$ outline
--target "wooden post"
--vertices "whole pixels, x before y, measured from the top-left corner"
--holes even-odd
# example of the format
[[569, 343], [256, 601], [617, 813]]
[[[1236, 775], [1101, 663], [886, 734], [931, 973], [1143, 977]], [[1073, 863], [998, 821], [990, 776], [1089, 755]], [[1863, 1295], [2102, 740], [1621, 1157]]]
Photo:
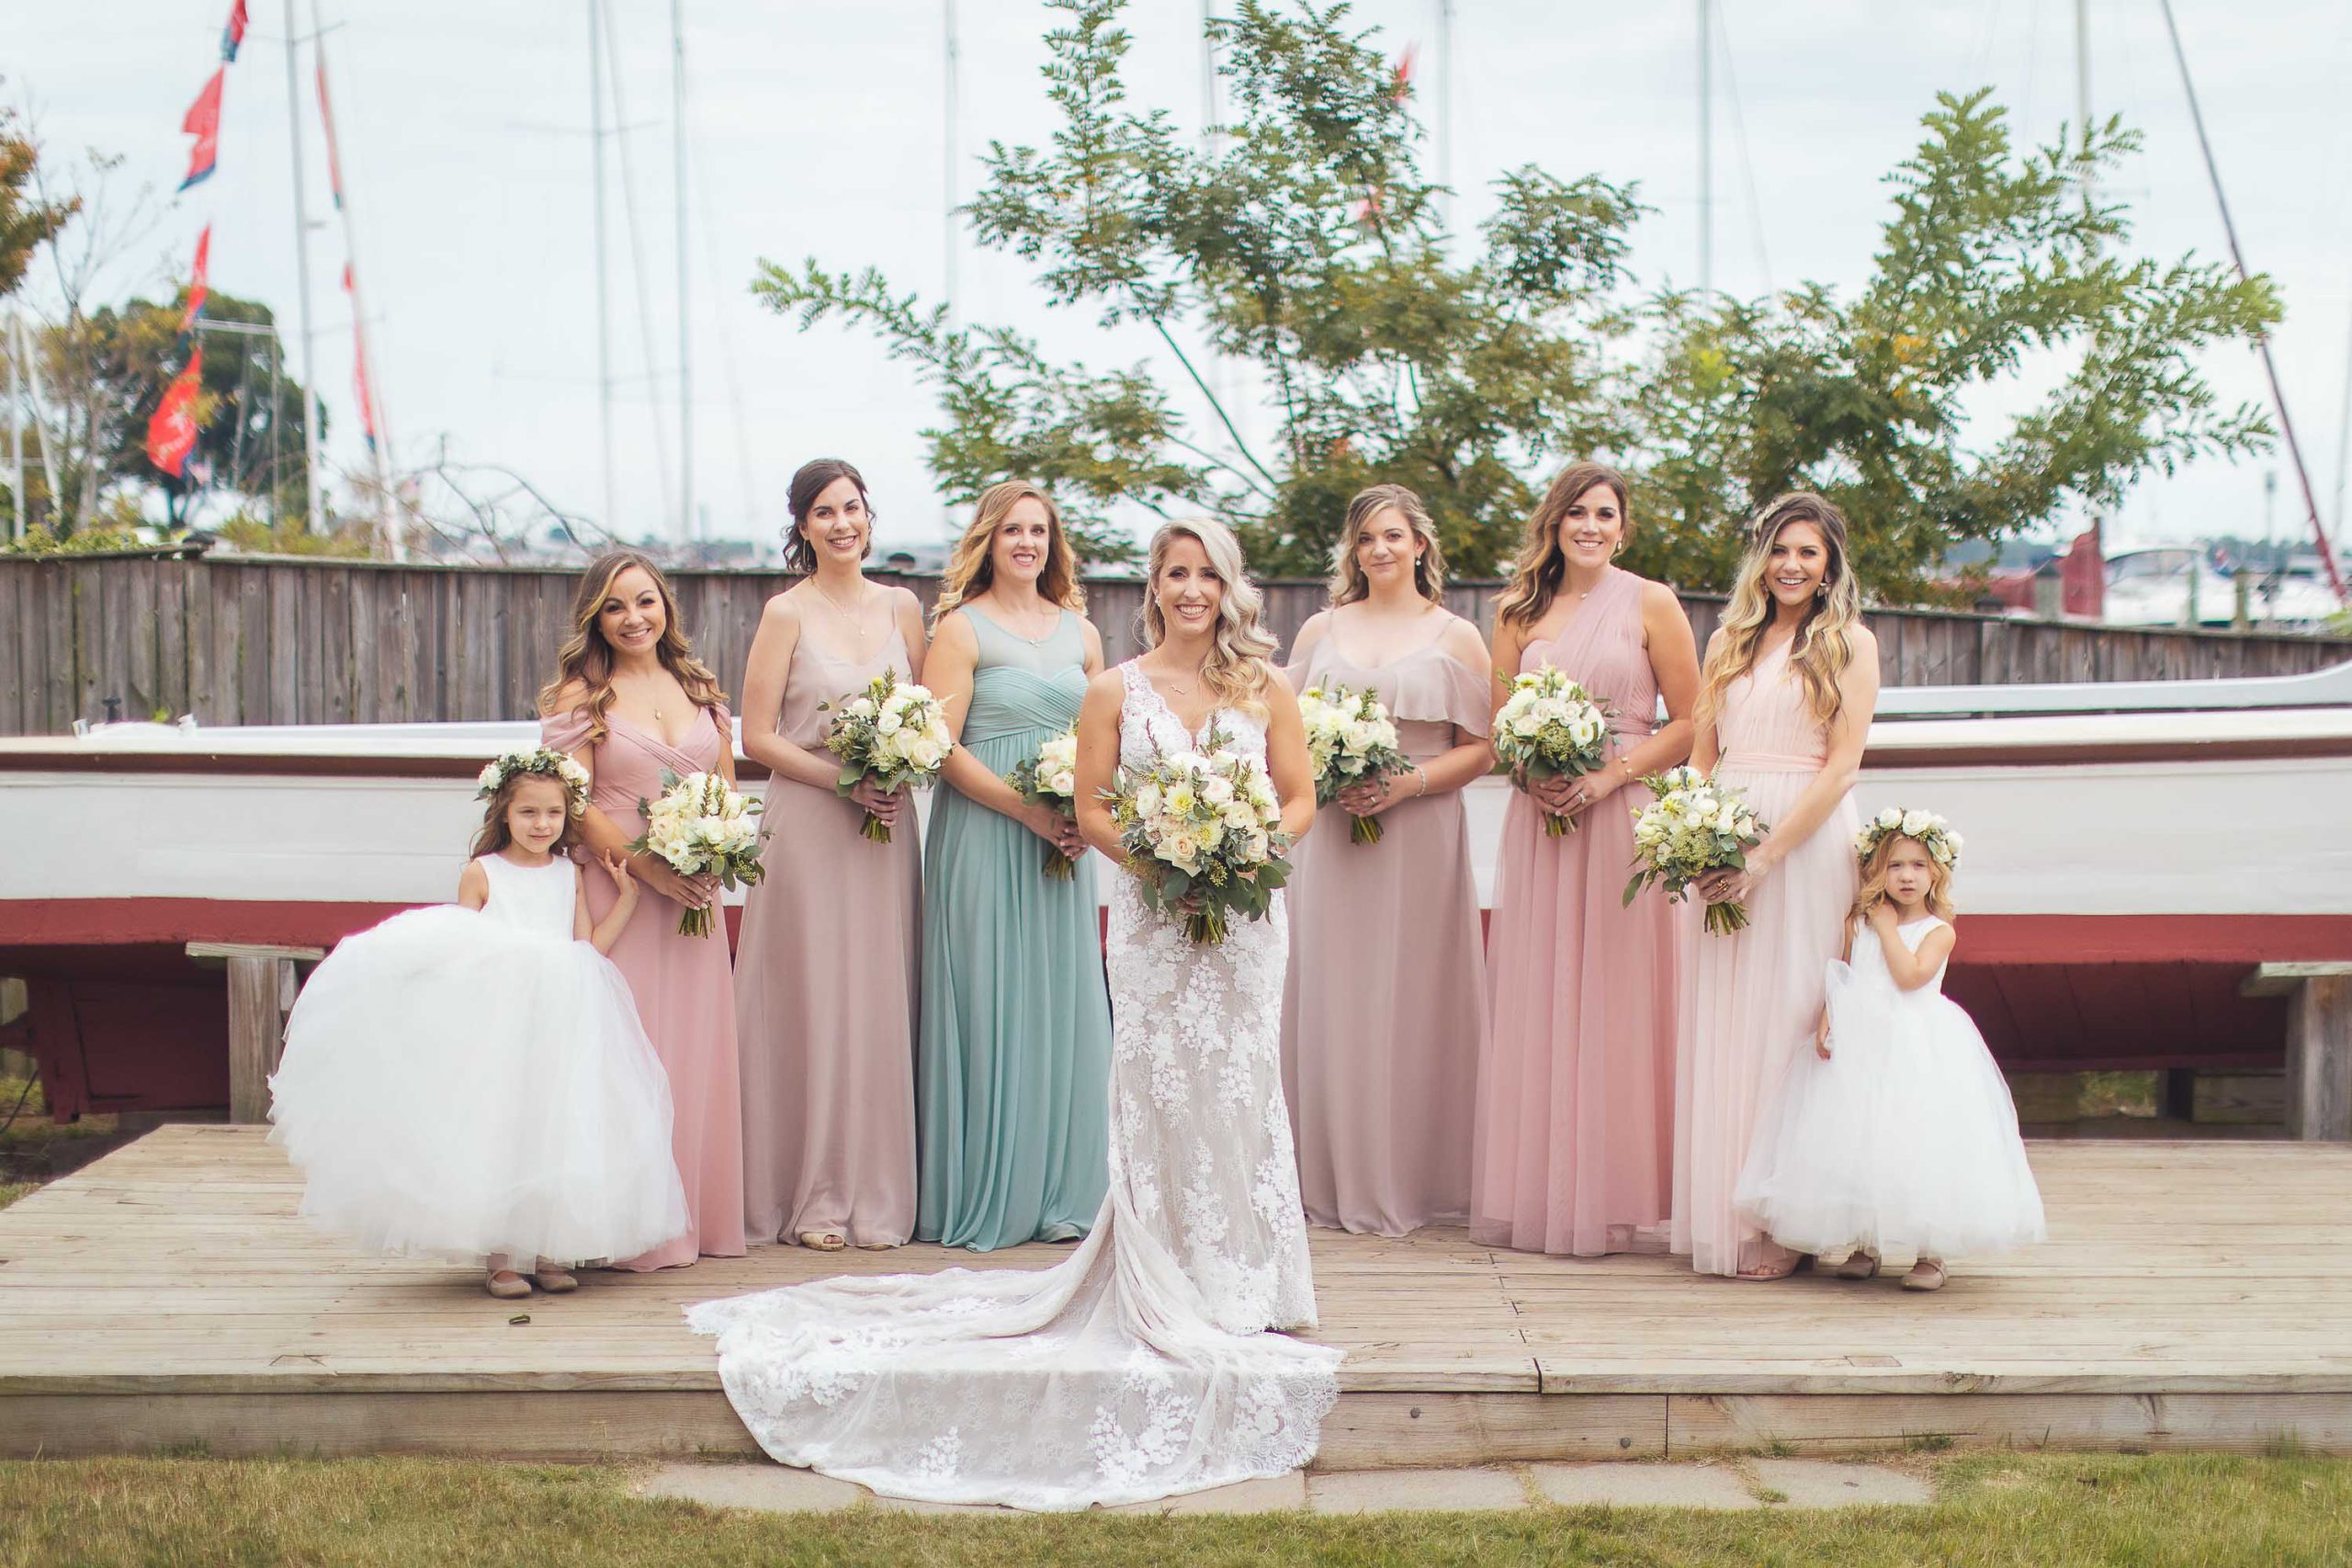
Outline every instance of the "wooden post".
[[258, 944], [190, 942], [186, 949], [191, 959], [225, 962], [228, 978], [230, 1122], [255, 1124], [268, 1120], [268, 1079], [278, 1065], [286, 1019], [299, 991], [297, 962], [314, 963], [324, 956], [323, 949]]
[[2286, 1126], [2290, 1138], [2352, 1143], [2352, 960], [2264, 964], [2241, 984], [2240, 994], [2250, 997], [2286, 996], [2289, 1005], [2286, 1053]]

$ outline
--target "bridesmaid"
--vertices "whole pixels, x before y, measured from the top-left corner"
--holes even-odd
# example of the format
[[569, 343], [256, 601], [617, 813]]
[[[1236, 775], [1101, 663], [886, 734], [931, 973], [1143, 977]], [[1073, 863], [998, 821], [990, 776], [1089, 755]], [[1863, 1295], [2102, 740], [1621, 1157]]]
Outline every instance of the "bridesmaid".
[[1843, 953], [1846, 917], [1857, 892], [1856, 812], [1849, 792], [1860, 767], [1880, 686], [1876, 639], [1861, 623], [1843, 515], [1826, 499], [1800, 491], [1775, 499], [1758, 516], [1719, 629], [1710, 640], [1698, 704], [1692, 764], [1741, 789], [1769, 829], [1740, 872], [1710, 873], [1697, 890], [1711, 902], [1745, 902], [1751, 923], [1730, 936], [1688, 935], [1678, 1057], [1673, 1251], [1690, 1255], [1697, 1271], [1750, 1279], [1781, 1278], [1801, 1262], [1737, 1215], [1734, 1190], [1755, 1129], [1796, 1050], [1809, 1044], [1823, 1010], [1826, 964]]
[[[804, 465], [789, 481], [786, 565], [803, 581], [768, 601], [750, 652], [744, 684], [744, 750], [772, 772], [765, 800], [765, 874], [746, 899], [734, 998], [742, 1060], [747, 1226], [755, 1244], [791, 1240], [818, 1250], [894, 1247], [909, 1239], [916, 1219], [916, 1177], [912, 1064], [919, 960], [920, 849], [912, 799], [861, 782], [847, 799], [835, 793], [841, 767], [823, 744], [832, 705], [888, 668], [906, 680], [920, 680], [924, 647], [920, 604], [910, 591], [870, 583], [863, 573], [874, 520], [862, 476], [848, 462], [824, 458]], [[860, 835], [866, 811], [893, 826], [888, 845]]]
[[[715, 675], [692, 654], [669, 583], [653, 561], [634, 550], [615, 550], [592, 562], [582, 579], [556, 679], [541, 693], [542, 745], [573, 755], [592, 774], [591, 803], [582, 818], [582, 838], [594, 854], [623, 854], [647, 826], [639, 802], [660, 794], [662, 774], [715, 771], [734, 781], [733, 727]], [[609, 954], [630, 985], [645, 1030], [668, 1075], [674, 1106], [673, 1151], [693, 1224], [684, 1235], [616, 1267], [638, 1270], [692, 1264], [697, 1256], [741, 1257], [746, 1248], [741, 1217], [744, 1187], [733, 1000], [725, 939], [680, 935], [679, 908], [708, 908], [718, 892], [709, 876], [683, 877], [657, 857], [640, 852], [630, 858], [635, 879], [668, 901], [638, 911]], [[592, 918], [601, 922], [618, 897], [610, 878], [586, 878]]]
[[[1333, 813], [1295, 849], [1289, 889], [1291, 955], [1283, 1019], [1283, 1086], [1295, 1134], [1306, 1214], [1313, 1224], [1397, 1236], [1430, 1224], [1462, 1224], [1469, 1213], [1475, 1075], [1486, 1032], [1480, 922], [1461, 789], [1491, 769], [1489, 663], [1476, 626], [1442, 608], [1443, 558], [1432, 520], [1418, 495], [1402, 486], [1375, 485], [1351, 501], [1334, 558], [1330, 605], [1300, 628], [1287, 673], [1295, 690], [1320, 682], [1374, 691], [1388, 709], [1413, 769], [1343, 792]], [[1377, 817], [1385, 835], [1375, 846], [1352, 843], [1349, 817]]]
[[[1513, 577], [1496, 606], [1495, 701], [1499, 705], [1513, 674], [1552, 664], [1613, 707], [1611, 755], [1600, 770], [1580, 779], [1523, 780], [1503, 825], [1488, 953], [1492, 1039], [1481, 1071], [1471, 1232], [1474, 1241], [1586, 1258], [1631, 1248], [1636, 1230], [1668, 1220], [1672, 1179], [1675, 951], [1669, 904], [1653, 892], [1622, 902], [1633, 858], [1632, 816], [1647, 799], [1637, 780], [1686, 760], [1699, 663], [1689, 620], [1672, 591], [1612, 565], [1633, 531], [1625, 479], [1602, 464], [1576, 463], [1556, 476], [1531, 519]], [[1577, 830], [1556, 838], [1544, 831], [1547, 814], [1570, 818]], [[1653, 728], [1662, 695], [1668, 720]]]
[[[1107, 1183], [1110, 1024], [1094, 878], [1076, 821], [1023, 798], [1004, 777], [1047, 739], [1072, 729], [1090, 680], [1104, 668], [1101, 636], [1084, 616], [1074, 558], [1056, 507], [1037, 486], [1011, 480], [987, 490], [943, 577], [925, 673], [959, 739], [933, 802], [926, 848], [919, 1092], [922, 1162], [918, 1238], [985, 1251], [1030, 1240], [1079, 1240], [1100, 1211]], [[1057, 849], [1079, 863], [1072, 881], [1047, 878], [1043, 863]]]

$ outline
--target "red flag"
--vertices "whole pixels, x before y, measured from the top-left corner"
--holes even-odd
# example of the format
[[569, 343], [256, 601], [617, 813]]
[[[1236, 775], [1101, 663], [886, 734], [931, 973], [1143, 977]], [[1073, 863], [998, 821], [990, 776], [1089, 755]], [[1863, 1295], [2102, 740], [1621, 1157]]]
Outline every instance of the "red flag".
[[181, 333], [187, 333], [197, 321], [209, 296], [209, 254], [210, 227], [209, 223], [201, 232], [195, 250], [191, 279], [182, 321], [179, 328]]
[[183, 130], [196, 138], [188, 171], [179, 189], [186, 190], [208, 178], [213, 172], [216, 162], [221, 94], [225, 74], [225, 65], [217, 69], [184, 118]]
[[246, 0], [235, 0], [224, 28], [221, 44], [221, 59], [227, 62], [234, 62], [246, 30], [248, 19]]
[[1418, 44], [1408, 44], [1393, 67], [1392, 96], [1397, 101], [1404, 101], [1410, 94], [1412, 80], [1417, 66]]
[[330, 101], [323, 48], [320, 49], [316, 69], [316, 85], [326, 146], [326, 153], [333, 199], [338, 211], [343, 208], [343, 190], [336, 130]]
[[371, 454], [377, 449], [378, 439], [364, 321], [358, 314], [355, 276], [350, 264], [345, 265], [342, 286], [354, 301], [355, 364], [355, 392], [363, 436]]
[[158, 469], [175, 478], [181, 475], [199, 434], [193, 409], [203, 368], [200, 344], [191, 352], [187, 364], [168, 387], [149, 423], [146, 448], [150, 460]]

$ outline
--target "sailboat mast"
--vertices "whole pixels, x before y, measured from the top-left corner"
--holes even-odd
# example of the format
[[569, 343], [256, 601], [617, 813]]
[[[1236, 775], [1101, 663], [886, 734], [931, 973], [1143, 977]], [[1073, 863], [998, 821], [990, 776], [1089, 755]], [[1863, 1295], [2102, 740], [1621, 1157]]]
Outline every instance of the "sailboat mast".
[[616, 492], [613, 412], [613, 389], [605, 150], [605, 65], [601, 0], [587, 0], [592, 94], [591, 132], [598, 373], [603, 489], [603, 525], [609, 534], [619, 525]]
[[298, 286], [298, 323], [303, 397], [304, 484], [309, 531], [315, 536], [324, 532], [323, 495], [320, 480], [318, 430], [322, 409], [316, 384], [309, 259], [309, 229], [301, 135], [303, 115], [298, 58], [300, 34], [296, 0], [284, 0], [285, 39]]
[[1712, 294], [1713, 243], [1712, 53], [1713, 0], [1698, 0], [1698, 284], [1701, 296]]
[[680, 405], [679, 409], [681, 456], [681, 544], [690, 542], [698, 536], [695, 514], [692, 413], [693, 404], [687, 230], [687, 141], [685, 75], [681, 0], [670, 0], [673, 47], [673, 133]]

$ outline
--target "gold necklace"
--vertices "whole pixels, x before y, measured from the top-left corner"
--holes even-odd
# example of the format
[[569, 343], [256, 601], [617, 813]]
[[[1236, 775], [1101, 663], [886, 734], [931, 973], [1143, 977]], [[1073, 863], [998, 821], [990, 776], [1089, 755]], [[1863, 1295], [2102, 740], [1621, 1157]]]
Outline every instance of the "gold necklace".
[[839, 599], [830, 592], [821, 582], [812, 576], [809, 581], [818, 592], [845, 618], [854, 622], [859, 618], [863, 604], [868, 599], [862, 595], [854, 607], [844, 607]]

